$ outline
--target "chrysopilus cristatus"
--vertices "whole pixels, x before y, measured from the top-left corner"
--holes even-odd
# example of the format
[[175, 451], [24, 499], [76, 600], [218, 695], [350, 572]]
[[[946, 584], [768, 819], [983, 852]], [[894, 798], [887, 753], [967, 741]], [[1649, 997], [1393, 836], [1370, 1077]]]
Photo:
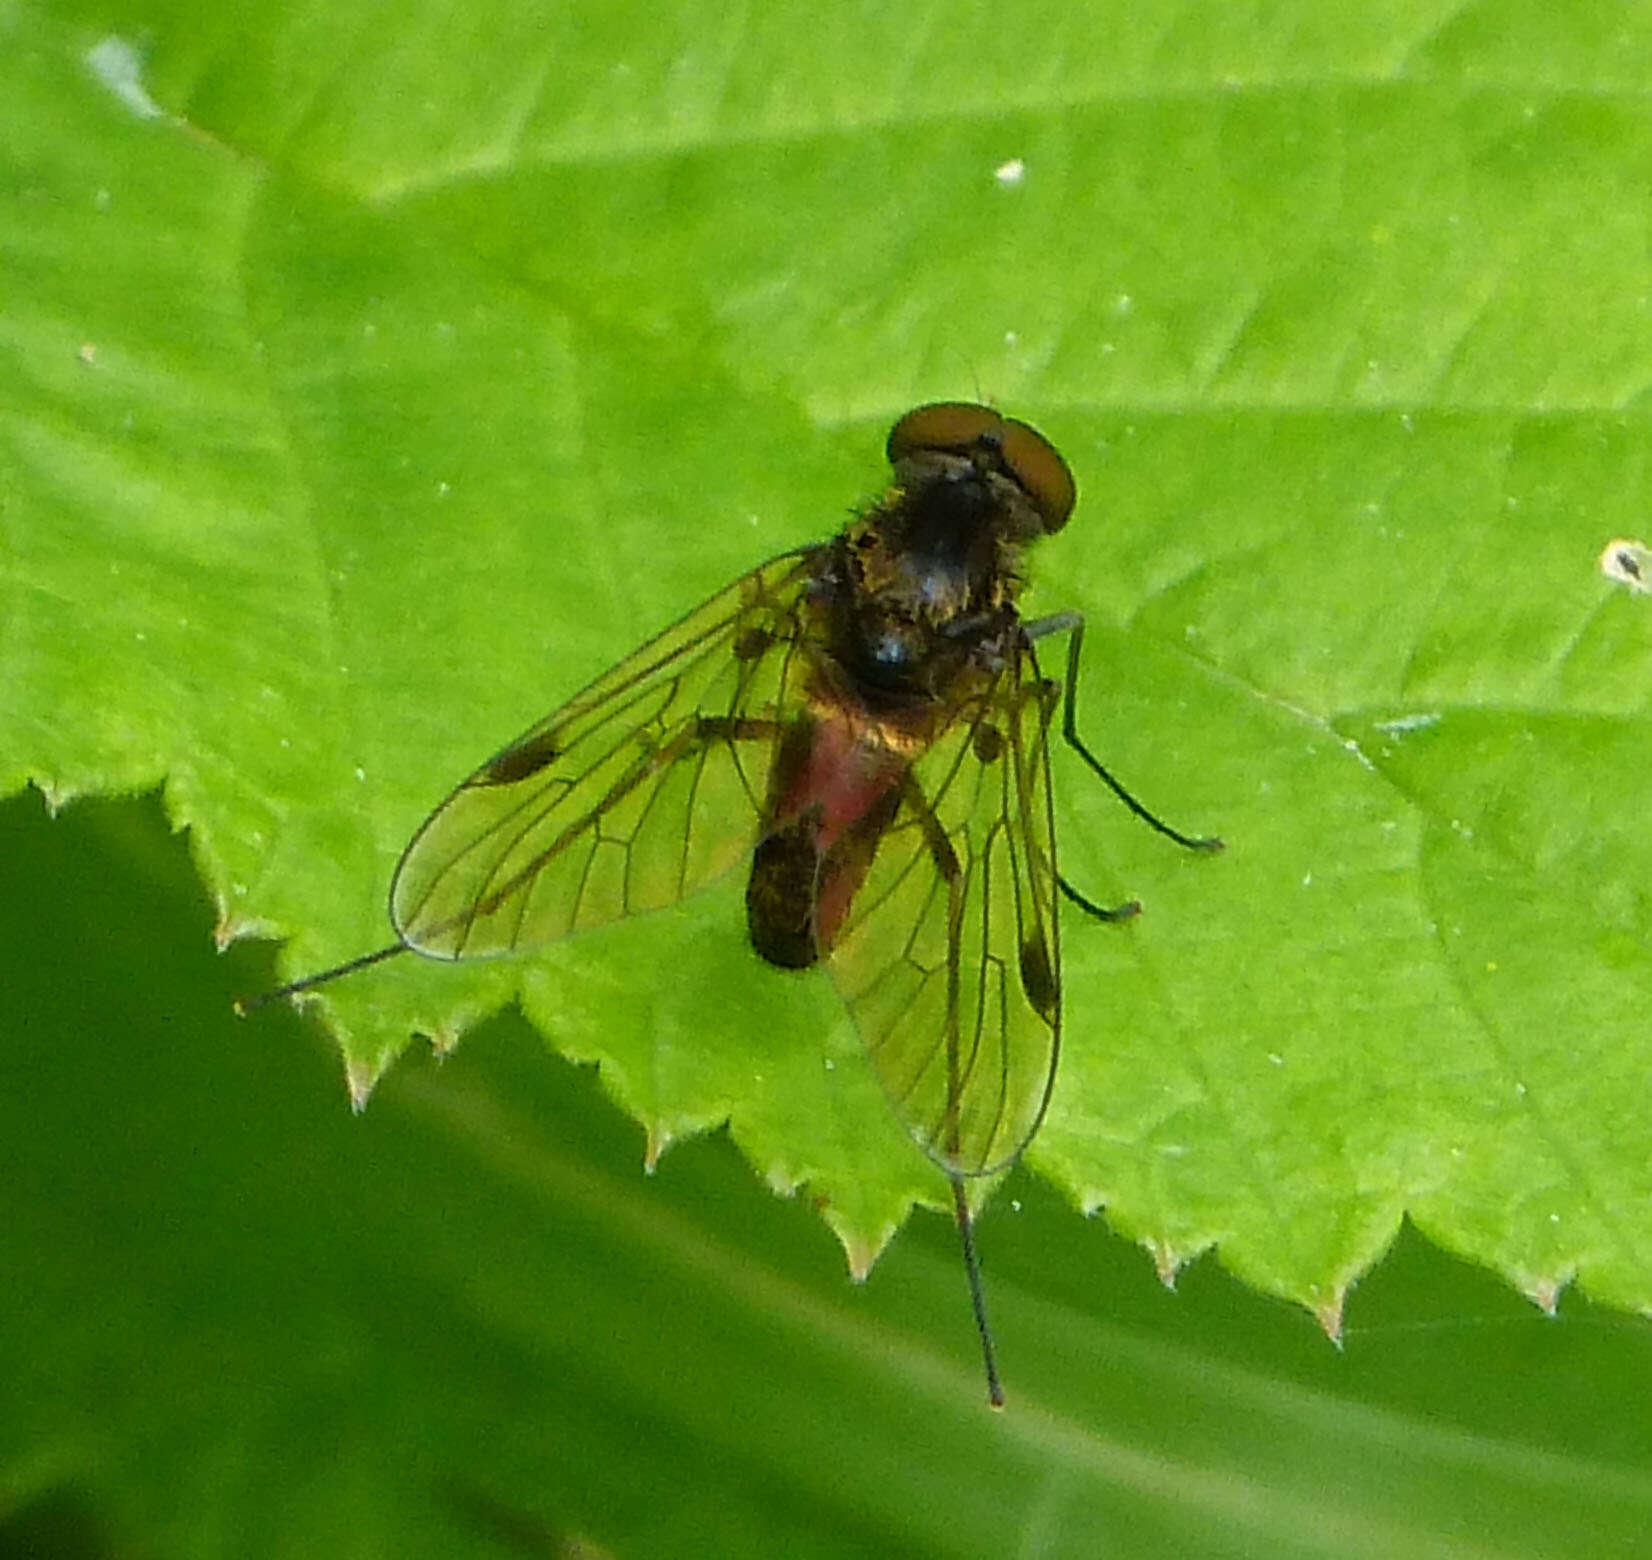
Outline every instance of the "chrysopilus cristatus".
[[[938, 402], [906, 413], [887, 438], [893, 483], [834, 539], [775, 557], [735, 581], [561, 706], [466, 778], [420, 827], [396, 868], [389, 897], [396, 943], [246, 1004], [292, 995], [406, 951], [451, 961], [526, 952], [568, 934], [676, 903], [747, 859], [746, 931], [754, 951], [773, 966], [829, 969], [896, 1115], [950, 1181], [992, 1404], [1003, 1400], [985, 1313], [965, 1182], [1012, 1165], [1040, 1126], [1056, 1075], [1061, 1025], [1060, 897], [1106, 921], [1134, 915], [1137, 903], [1103, 909], [1074, 890], [1058, 870], [1049, 751], [1059, 712], [1061, 736], [1137, 816], [1186, 848], [1214, 850], [1219, 841], [1181, 835], [1143, 808], [1082, 744], [1073, 719], [1083, 620], [1074, 612], [1024, 622], [1017, 610], [1023, 549], [1067, 523], [1077, 494], [1067, 463], [1035, 429], [979, 404]], [[1038, 642], [1067, 635], [1066, 690], [1040, 668]]]

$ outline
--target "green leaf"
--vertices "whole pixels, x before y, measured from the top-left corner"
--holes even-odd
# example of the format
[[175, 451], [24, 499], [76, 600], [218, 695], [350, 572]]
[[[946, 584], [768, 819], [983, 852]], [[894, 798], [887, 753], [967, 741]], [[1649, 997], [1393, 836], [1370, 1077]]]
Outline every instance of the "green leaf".
[[[1617, 4], [1442, 6], [994, 6], [958, 10], [472, 7], [266, 6], [250, 17], [152, 1], [0, 6], [0, 288], [0, 788], [37, 784], [53, 799], [159, 785], [217, 907], [218, 937], [282, 936], [281, 973], [303, 974], [384, 943], [383, 891], [406, 838], [457, 778], [646, 636], [767, 554], [826, 535], [881, 481], [880, 440], [894, 415], [930, 397], [985, 394], [1050, 434], [1079, 476], [1076, 520], [1032, 558], [1031, 609], [1087, 612], [1081, 721], [1110, 767], [1158, 813], [1229, 841], [1222, 858], [1187, 858], [1132, 822], [1075, 761], [1058, 772], [1064, 869], [1094, 896], [1147, 903], [1139, 923], [1067, 929], [1065, 1062], [1032, 1168], [1175, 1269], [1212, 1246], [1231, 1273], [1340, 1327], [1348, 1287], [1394, 1241], [1403, 1219], [1550, 1307], [1567, 1284], [1628, 1310], [1652, 1304], [1648, 857], [1643, 812], [1652, 603], [1599, 570], [1609, 539], [1644, 539], [1649, 25]], [[466, 970], [399, 960], [328, 989], [318, 1002], [362, 1099], [417, 1032], [442, 1046], [514, 1003], [642, 1126], [648, 1154], [719, 1122], [772, 1184], [807, 1187], [862, 1272], [938, 1179], [895, 1126], [826, 984], [765, 973], [743, 947], [734, 882], [684, 908], [516, 962]]]

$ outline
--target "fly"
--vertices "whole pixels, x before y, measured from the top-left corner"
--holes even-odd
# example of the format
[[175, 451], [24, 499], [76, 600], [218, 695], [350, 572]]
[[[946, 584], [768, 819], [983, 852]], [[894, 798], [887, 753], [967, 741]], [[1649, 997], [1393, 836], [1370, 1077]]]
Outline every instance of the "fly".
[[[1139, 804], [1080, 741], [1074, 704], [1084, 619], [1074, 612], [1024, 622], [1017, 608], [1024, 548], [1066, 525], [1077, 495], [1072, 473], [1052, 445], [1030, 426], [975, 403], [931, 403], [905, 414], [887, 437], [893, 483], [834, 539], [778, 556], [743, 576], [587, 687], [468, 776], [424, 823], [400, 859], [389, 896], [396, 943], [243, 1004], [246, 1011], [409, 951], [449, 961], [527, 952], [568, 934], [674, 904], [749, 859], [745, 912], [751, 947], [772, 966], [829, 969], [898, 1119], [949, 1179], [992, 1405], [1003, 1404], [965, 1184], [1013, 1165], [1041, 1124], [1056, 1076], [1061, 1022], [1059, 898], [1104, 921], [1131, 917], [1141, 906], [1100, 907], [1071, 887], [1057, 868], [1049, 747], [1059, 709], [1061, 736], [1137, 817], [1185, 848], [1215, 852], [1222, 842], [1180, 834]], [[1065, 684], [1042, 674], [1036, 643], [1067, 634]]]

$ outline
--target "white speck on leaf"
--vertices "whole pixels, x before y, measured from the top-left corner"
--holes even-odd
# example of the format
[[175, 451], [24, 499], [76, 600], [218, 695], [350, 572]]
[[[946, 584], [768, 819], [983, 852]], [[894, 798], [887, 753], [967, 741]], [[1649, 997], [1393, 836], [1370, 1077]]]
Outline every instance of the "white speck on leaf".
[[1363, 767], [1376, 773], [1376, 767], [1362, 749], [1357, 741], [1352, 738], [1346, 738], [1343, 743], [1344, 747]]
[[1439, 723], [1442, 718], [1440, 712], [1426, 712], [1398, 717], [1391, 720], [1377, 723], [1375, 729], [1389, 735], [1398, 736], [1413, 731], [1426, 729]]
[[120, 101], [141, 119], [163, 118], [164, 112], [141, 83], [142, 61], [136, 49], [125, 40], [111, 33], [93, 46], [85, 54], [85, 63], [97, 79]]

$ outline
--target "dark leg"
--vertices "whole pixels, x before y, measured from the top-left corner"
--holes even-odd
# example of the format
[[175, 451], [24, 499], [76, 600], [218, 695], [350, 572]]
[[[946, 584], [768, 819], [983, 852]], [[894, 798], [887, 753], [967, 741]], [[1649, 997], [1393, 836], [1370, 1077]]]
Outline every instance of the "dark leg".
[[[948, 1095], [942, 1141], [948, 1165], [962, 1162], [959, 1122], [959, 1103], [967, 1071], [960, 1056], [958, 1026], [960, 966], [960, 918], [963, 877], [960, 861], [942, 825], [909, 773], [901, 791], [903, 803], [919, 821], [937, 873], [949, 888], [947, 1069]], [[1002, 1408], [1004, 1400], [987, 1313], [964, 1176], [949, 1170], [954, 1197], [954, 1210], [975, 1320], [981, 1345], [990, 1406]]]
[[[1028, 637], [1034, 639], [1061, 632], [1069, 634], [1068, 666], [1063, 692], [1063, 737], [1067, 743], [1135, 816], [1152, 828], [1185, 848], [1210, 853], [1223, 850], [1223, 843], [1218, 837], [1195, 837], [1186, 835], [1164, 822], [1137, 800], [1090, 751], [1078, 734], [1076, 722], [1076, 703], [1084, 622], [1081, 614], [1073, 612], [1045, 618], [1025, 626]], [[1070, 898], [1088, 908], [1093, 908], [1063, 882], [1061, 886]], [[1105, 919], [1122, 919], [1118, 914], [1102, 912]]]
[[974, 1314], [982, 1348], [990, 1405], [995, 1408], [1002, 1408], [1005, 1401], [996, 1366], [994, 1346], [986, 1313], [983, 1288], [973, 1237], [973, 1224], [962, 1177], [954, 1175], [951, 1179], [954, 1193], [955, 1214], [967, 1272]]
[[1115, 922], [1132, 919], [1141, 913], [1143, 904], [1138, 900], [1132, 900], [1114, 907], [1105, 907], [1097, 904], [1079, 891], [1063, 876], [1057, 875], [1057, 886], [1063, 895], [1080, 909], [1094, 918], [1104, 921]]
[[250, 998], [237, 999], [234, 1006], [238, 1016], [245, 1016], [277, 1000], [295, 995], [412, 950], [408, 944], [397, 943], [356, 958], [341, 965], [286, 984], [275, 989]]

